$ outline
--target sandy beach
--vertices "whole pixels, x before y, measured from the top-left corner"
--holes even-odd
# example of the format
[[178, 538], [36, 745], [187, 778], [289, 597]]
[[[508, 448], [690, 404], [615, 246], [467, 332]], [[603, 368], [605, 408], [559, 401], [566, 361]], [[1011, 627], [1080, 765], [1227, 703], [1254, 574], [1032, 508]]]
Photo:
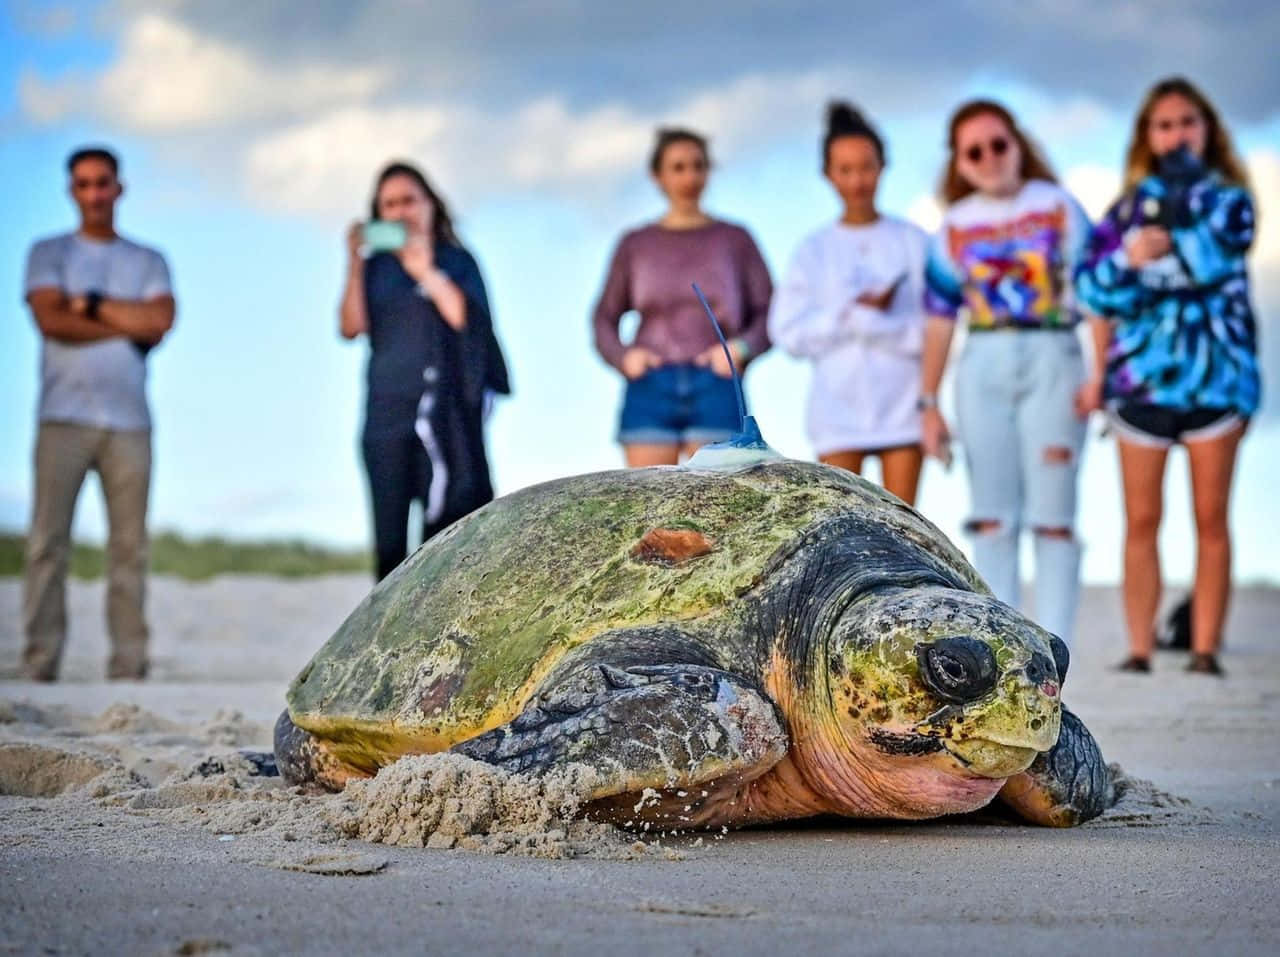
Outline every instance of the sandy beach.
[[[1182, 656], [1162, 652], [1150, 677], [1109, 671], [1124, 652], [1117, 594], [1108, 588], [1087, 590], [1065, 698], [1093, 731], [1108, 758], [1141, 783], [1103, 819], [1069, 832], [1038, 829], [981, 817], [915, 824], [820, 821], [731, 833], [636, 838], [558, 819], [557, 794], [516, 791], [465, 768], [422, 768], [355, 795], [319, 797], [295, 793], [238, 757], [239, 749], [266, 749], [287, 683], [369, 587], [363, 575], [300, 580], [226, 576], [204, 583], [153, 579], [148, 602], [153, 629], [153, 677], [145, 683], [106, 683], [102, 583], [73, 583], [70, 594], [71, 633], [60, 684], [0, 683], [0, 953], [593, 953], [772, 954], [780, 951], [849, 953], [1271, 953], [1280, 933], [1280, 745], [1280, 663], [1273, 640], [1280, 590], [1246, 589], [1237, 593], [1224, 656], [1225, 680], [1181, 673]], [[403, 796], [442, 775], [488, 799], [495, 821], [473, 819], [466, 802], [436, 809], [429, 827], [407, 812]], [[0, 579], [0, 672], [13, 673], [21, 650], [18, 579]]]

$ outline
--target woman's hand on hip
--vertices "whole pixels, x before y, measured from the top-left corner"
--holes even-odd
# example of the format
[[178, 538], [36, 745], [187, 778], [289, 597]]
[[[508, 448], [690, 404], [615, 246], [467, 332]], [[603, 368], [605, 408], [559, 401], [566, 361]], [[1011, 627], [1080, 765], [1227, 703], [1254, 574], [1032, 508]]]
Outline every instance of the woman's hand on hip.
[[732, 378], [734, 371], [741, 374], [744, 366], [732, 343], [729, 348], [733, 363], [732, 369], [723, 347], [719, 343], [709, 347], [695, 357], [693, 361], [696, 366], [710, 369], [715, 375], [724, 378]]
[[660, 367], [662, 363], [658, 355], [652, 351], [642, 346], [632, 346], [624, 352], [621, 362], [621, 370], [626, 378], [633, 381], [640, 378], [651, 369]]

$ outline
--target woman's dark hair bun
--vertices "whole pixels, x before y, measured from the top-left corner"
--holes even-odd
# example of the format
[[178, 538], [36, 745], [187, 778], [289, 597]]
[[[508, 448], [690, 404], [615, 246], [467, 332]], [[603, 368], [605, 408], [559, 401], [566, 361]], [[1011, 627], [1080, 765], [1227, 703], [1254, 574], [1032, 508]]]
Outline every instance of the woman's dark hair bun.
[[882, 165], [886, 163], [885, 147], [883, 141], [878, 133], [856, 108], [846, 101], [835, 100], [829, 103], [827, 109], [827, 129], [822, 148], [824, 172], [830, 161], [830, 147], [833, 141], [844, 136], [858, 136], [867, 138], [873, 144]]

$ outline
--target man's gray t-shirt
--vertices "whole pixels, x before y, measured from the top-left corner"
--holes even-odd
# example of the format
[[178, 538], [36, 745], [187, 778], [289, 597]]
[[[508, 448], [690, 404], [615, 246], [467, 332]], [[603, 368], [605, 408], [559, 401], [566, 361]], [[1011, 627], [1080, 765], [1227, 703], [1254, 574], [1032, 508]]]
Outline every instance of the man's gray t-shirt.
[[[38, 415], [39, 421], [62, 422], [120, 430], [145, 430], [152, 426], [146, 398], [146, 360], [130, 340], [122, 336], [85, 343], [65, 343], [45, 336], [42, 345], [41, 390]], [[97, 291], [107, 298], [128, 301], [146, 301], [172, 293], [168, 268], [161, 253], [120, 237], [108, 242], [93, 240], [71, 233], [37, 241], [29, 251], [23, 295], [42, 288], [58, 288], [70, 297]]]

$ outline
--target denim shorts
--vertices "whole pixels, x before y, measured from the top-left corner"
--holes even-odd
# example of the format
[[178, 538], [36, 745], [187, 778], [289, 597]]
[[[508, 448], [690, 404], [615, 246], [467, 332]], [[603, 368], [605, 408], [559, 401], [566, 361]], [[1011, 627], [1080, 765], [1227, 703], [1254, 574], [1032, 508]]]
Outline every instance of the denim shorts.
[[706, 443], [727, 440], [740, 429], [740, 419], [733, 381], [716, 375], [709, 369], [687, 364], [676, 364], [654, 369], [626, 385], [617, 436], [620, 444], [661, 444]]

